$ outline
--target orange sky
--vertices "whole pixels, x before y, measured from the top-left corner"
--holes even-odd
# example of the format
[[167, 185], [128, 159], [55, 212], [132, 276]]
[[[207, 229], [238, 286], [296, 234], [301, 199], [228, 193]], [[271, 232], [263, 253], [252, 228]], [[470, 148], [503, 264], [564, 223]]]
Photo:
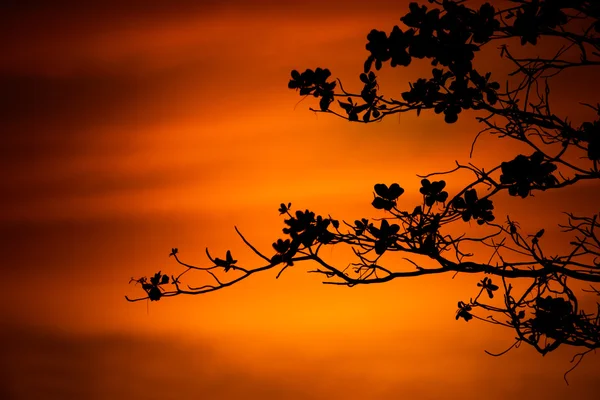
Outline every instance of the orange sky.
[[[599, 357], [589, 356], [565, 385], [561, 375], [569, 368], [570, 351], [561, 351], [543, 358], [525, 347], [495, 359], [482, 351], [502, 351], [512, 343], [512, 331], [454, 320], [456, 302], [475, 293], [473, 278], [440, 276], [348, 289], [321, 285], [319, 277], [305, 274], [306, 265], [291, 268], [277, 281], [272, 271], [218, 293], [153, 303], [126, 303], [123, 296], [141, 293], [127, 283], [130, 277], [179, 270], [167, 256], [172, 246], [180, 249], [182, 260], [203, 264], [206, 245], [217, 255], [229, 250], [252, 267], [260, 264], [235, 236], [235, 224], [259, 247], [267, 250], [282, 228], [276, 207], [283, 201], [341, 219], [378, 215], [370, 206], [374, 182], [399, 182], [407, 191], [402, 200], [412, 206], [419, 203], [417, 174], [452, 168], [455, 159], [465, 161], [477, 126], [466, 117], [450, 127], [431, 115], [406, 115], [366, 126], [307, 111], [312, 104], [286, 88], [290, 70], [322, 66], [349, 82], [355, 82], [365, 57], [366, 34], [373, 28], [390, 29], [405, 11], [405, 1], [349, 2], [212, 1], [173, 0], [149, 7], [145, 1], [105, 1], [75, 2], [65, 0], [26, 6], [15, 3], [0, 11], [0, 112], [2, 139], [0, 146], [0, 224], [3, 261], [2, 336], [9, 351], [0, 359], [7, 374], [0, 390], [0, 398], [177, 398], [312, 399], [479, 398], [484, 390], [489, 398], [593, 398], [599, 389]], [[506, 210], [532, 232], [545, 225], [552, 236], [561, 211], [596, 212], [597, 186], [583, 185], [560, 193], [548, 193], [524, 204], [514, 199], [505, 200]], [[484, 166], [511, 150], [510, 144], [485, 138], [474, 161]], [[404, 81], [419, 71], [382, 71], [389, 92], [405, 90]], [[555, 90], [562, 95], [593, 93], [588, 79], [572, 80]], [[343, 265], [352, 259], [336, 246], [328, 256]]]

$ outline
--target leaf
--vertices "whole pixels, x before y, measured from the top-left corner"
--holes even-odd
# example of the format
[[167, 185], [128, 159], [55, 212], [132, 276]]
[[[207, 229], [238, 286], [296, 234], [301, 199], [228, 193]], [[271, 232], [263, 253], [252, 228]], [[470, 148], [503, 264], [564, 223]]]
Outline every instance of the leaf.
[[281, 254], [275, 254], [270, 260], [273, 265], [276, 265], [282, 262], [283, 262], [283, 258]]
[[471, 189], [467, 191], [466, 190], [464, 197], [465, 197], [465, 201], [468, 205], [472, 205], [476, 203], [478, 199], [478, 197], [475, 189]]
[[365, 61], [363, 69], [365, 73], [369, 72], [371, 68], [372, 64], [374, 60], [375, 59], [373, 55], [369, 56]]
[[282, 215], [288, 212], [291, 206], [291, 203], [288, 203], [287, 207], [283, 202], [282, 204], [281, 202], [280, 207], [278, 210], [280, 214], [278, 215]]
[[386, 232], [388, 231], [390, 226], [388, 221], [385, 219], [381, 221], [380, 228], [380, 232]]
[[486, 96], [487, 100], [490, 105], [495, 105], [498, 99], [498, 98], [495, 92], [491, 90], [486, 90]]
[[172, 250], [170, 254], [169, 253], [169, 258], [170, 256], [174, 256], [178, 253], [178, 249], [176, 248], [172, 248]]
[[442, 102], [437, 103], [434, 108], [434, 113], [439, 114], [443, 112], [446, 108], [446, 103]]
[[390, 185], [388, 192], [389, 196], [388, 198], [391, 199], [396, 199], [404, 193], [404, 189], [397, 184], [398, 183], [394, 183]]
[[379, 197], [377, 197], [373, 200], [372, 205], [377, 209], [385, 209], [383, 210], [389, 211], [395, 206], [395, 202]]
[[458, 119], [458, 114], [455, 112], [449, 112], [446, 110], [444, 111], [445, 115], [444, 119], [446, 123], [450, 124], [455, 123]]
[[382, 240], [377, 240], [379, 241], [376, 241], [374, 248], [377, 255], [381, 255], [384, 254], [387, 249], [387, 246], [386, 241]]
[[457, 311], [456, 320], [460, 318], [462, 318], [467, 322], [473, 318], [472, 314], [470, 312], [472, 308], [469, 304], [465, 304], [464, 302], [460, 301], [459, 300], [458, 305], [459, 310]]
[[473, 318], [472, 314], [467, 311], [463, 310], [460, 310], [457, 315], [456, 318], [457, 321], [460, 318], [462, 318], [467, 322]]
[[320, 101], [319, 104], [321, 111], [327, 111], [329, 108], [329, 106], [332, 101], [332, 99], [328, 96], [323, 96]]
[[366, 110], [370, 107], [370, 104], [363, 104], [359, 106], [358, 105], [354, 108], [354, 112], [356, 113], [360, 113]]
[[545, 231], [546, 230], [542, 229], [535, 234], [535, 238], [539, 238], [538, 239], [542, 237], [545, 232]]
[[368, 123], [369, 121], [370, 123], [371, 114], [371, 110], [367, 111], [363, 116], [363, 121]]
[[169, 282], [169, 276], [165, 274], [163, 276], [162, 274], [161, 282], [159, 283], [164, 284], [168, 284]]
[[161, 272], [159, 270], [154, 276], [150, 278], [150, 283], [155, 286], [159, 284], [162, 276]]
[[158, 287], [154, 286], [153, 286], [148, 293], [148, 296], [151, 301], [158, 301], [162, 297], [162, 293], [160, 289]]
[[465, 200], [463, 198], [459, 197], [460, 198], [456, 198], [452, 203], [452, 206], [456, 209], [460, 210], [465, 209], [467, 205], [466, 204]]
[[215, 258], [214, 261], [215, 265], [221, 267], [227, 267], [227, 265], [226, 261], [219, 258]]
[[375, 184], [374, 187], [374, 189], [376, 193], [378, 196], [386, 198], [388, 194], [389, 190], [386, 184]]
[[290, 246], [290, 240], [288, 239], [285, 240], [279, 239], [274, 243], [272, 245], [273, 247], [276, 252], [280, 254], [286, 253]]

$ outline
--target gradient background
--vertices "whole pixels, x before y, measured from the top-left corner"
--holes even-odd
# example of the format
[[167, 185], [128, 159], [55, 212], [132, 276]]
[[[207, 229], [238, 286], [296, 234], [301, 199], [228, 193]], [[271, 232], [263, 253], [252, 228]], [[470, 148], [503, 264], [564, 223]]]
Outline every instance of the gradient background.
[[[543, 358], [524, 346], [496, 359], [483, 351], [501, 352], [513, 342], [513, 332], [476, 322], [454, 321], [456, 302], [476, 294], [473, 277], [435, 276], [351, 289], [321, 285], [319, 277], [305, 273], [307, 265], [289, 268], [278, 281], [273, 270], [218, 293], [151, 303], [126, 303], [123, 295], [141, 295], [140, 289], [127, 284], [129, 277], [181, 270], [166, 255], [177, 246], [184, 261], [203, 264], [206, 245], [217, 256], [229, 249], [248, 266], [261, 265], [234, 233], [235, 224], [262, 250], [281, 234], [280, 201], [342, 219], [379, 215], [370, 206], [373, 183], [398, 181], [408, 192], [402, 197], [410, 209], [419, 202], [417, 174], [453, 168], [454, 159], [465, 161], [477, 126], [466, 117], [450, 127], [431, 115], [405, 115], [365, 126], [310, 112], [311, 99], [298, 104], [299, 96], [286, 88], [290, 70], [325, 66], [355, 89], [365, 56], [366, 34], [373, 28], [389, 30], [406, 11], [407, 2], [301, 1], [212, 1], [174, 0], [149, 4], [145, 1], [8, 1], [0, 3], [0, 211], [2, 367], [0, 398], [5, 399], [168, 399], [172, 398], [241, 399], [476, 399], [534, 399], [597, 398], [600, 358], [591, 354], [571, 376], [569, 388], [562, 379], [573, 352], [565, 348]], [[559, 193], [544, 193], [526, 202], [504, 198], [498, 216], [509, 213], [528, 231], [547, 228], [546, 244], [560, 249], [555, 222], [565, 222], [559, 211], [597, 212], [598, 185], [582, 184]], [[569, 108], [573, 100], [598, 97], [598, 81], [580, 73], [565, 76], [555, 98], [573, 120], [587, 116], [582, 108]], [[474, 161], [485, 167], [515, 150], [512, 143], [484, 137]], [[381, 81], [385, 93], [397, 98], [419, 69], [383, 71]], [[326, 249], [340, 266], [352, 261], [343, 248]]]

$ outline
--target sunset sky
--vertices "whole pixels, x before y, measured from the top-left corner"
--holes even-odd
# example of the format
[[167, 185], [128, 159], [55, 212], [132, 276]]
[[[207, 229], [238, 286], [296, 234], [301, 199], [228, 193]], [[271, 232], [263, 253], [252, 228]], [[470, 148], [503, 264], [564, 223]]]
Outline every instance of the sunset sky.
[[[258, 247], [267, 250], [281, 234], [282, 221], [276, 210], [282, 201], [339, 219], [381, 216], [370, 205], [374, 183], [398, 182], [407, 190], [403, 198], [409, 209], [420, 202], [418, 174], [454, 168], [454, 160], [468, 161], [470, 144], [479, 127], [467, 117], [450, 126], [435, 114], [403, 115], [373, 125], [354, 124], [307, 110], [316, 103], [286, 88], [291, 69], [326, 67], [355, 89], [366, 54], [366, 34], [373, 28], [389, 30], [406, 11], [408, 1], [204, 1], [200, 0], [140, 1], [8, 1], [0, 5], [0, 221], [3, 285], [0, 309], [3, 345], [1, 399], [193, 399], [506, 399], [595, 399], [600, 389], [600, 357], [590, 354], [570, 377], [568, 387], [562, 379], [574, 351], [565, 348], [543, 357], [524, 346], [496, 359], [483, 351], [501, 352], [513, 343], [514, 332], [477, 322], [455, 321], [456, 302], [476, 295], [475, 277], [435, 276], [351, 289], [324, 285], [301, 264], [288, 269], [277, 281], [273, 270], [216, 293], [156, 302], [127, 303], [123, 296], [143, 295], [128, 279], [161, 271], [172, 274], [182, 271], [167, 254], [177, 246], [183, 261], [206, 266], [205, 247], [218, 256], [230, 249], [247, 267], [262, 265], [234, 233], [235, 225]], [[545, 227], [550, 241], [556, 239], [562, 211], [597, 212], [598, 185], [582, 184], [558, 193], [544, 193], [524, 203], [519, 199], [504, 199], [499, 219], [510, 213], [529, 232]], [[570, 75], [556, 90], [557, 104], [576, 120], [587, 114], [569, 105], [598, 94], [599, 82]], [[480, 142], [473, 162], [489, 168], [505, 154], [515, 155], [513, 144], [488, 137]], [[382, 89], [395, 98], [420, 71], [382, 70]], [[331, 259], [344, 266], [353, 260], [343, 249], [325, 249]], [[461, 182], [449, 182], [449, 188], [458, 189]]]

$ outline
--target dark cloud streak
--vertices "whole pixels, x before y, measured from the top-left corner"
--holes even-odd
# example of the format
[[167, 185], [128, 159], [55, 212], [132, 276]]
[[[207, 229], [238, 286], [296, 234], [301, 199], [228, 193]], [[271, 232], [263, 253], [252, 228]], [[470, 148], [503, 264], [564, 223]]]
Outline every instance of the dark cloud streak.
[[119, 399], [142, 398], [146, 399], [189, 398], [194, 395], [198, 398], [250, 399], [283, 398], [292, 400], [326, 398], [322, 395], [317, 395], [299, 380], [295, 383], [266, 375], [260, 377], [235, 365], [232, 360], [222, 359], [214, 347], [206, 343], [179, 343], [176, 338], [151, 338], [121, 334], [107, 334], [85, 335], [45, 330], [39, 331], [6, 329], [0, 335], [3, 343], [9, 343], [0, 360], [3, 372], [0, 385], [5, 393], [4, 399], [65, 399], [69, 398], [92, 399]]

